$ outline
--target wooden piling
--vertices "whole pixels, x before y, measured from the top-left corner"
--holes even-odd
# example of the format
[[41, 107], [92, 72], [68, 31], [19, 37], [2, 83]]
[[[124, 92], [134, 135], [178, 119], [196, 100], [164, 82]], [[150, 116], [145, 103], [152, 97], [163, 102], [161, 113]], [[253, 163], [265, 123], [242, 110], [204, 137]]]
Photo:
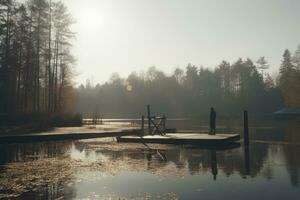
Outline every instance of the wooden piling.
[[162, 126], [163, 124], [163, 130], [165, 134], [166, 130], [166, 117], [167, 116], [163, 115], [163, 119], [162, 124], [163, 122]]
[[152, 133], [151, 126], [151, 115], [150, 110], [150, 106], [148, 103], [147, 108], [148, 122], [148, 131], [150, 135]]
[[143, 135], [144, 133], [144, 114], [141, 119], [141, 129]]
[[248, 111], [244, 111], [244, 145], [247, 146], [249, 145], [249, 135], [248, 120]]

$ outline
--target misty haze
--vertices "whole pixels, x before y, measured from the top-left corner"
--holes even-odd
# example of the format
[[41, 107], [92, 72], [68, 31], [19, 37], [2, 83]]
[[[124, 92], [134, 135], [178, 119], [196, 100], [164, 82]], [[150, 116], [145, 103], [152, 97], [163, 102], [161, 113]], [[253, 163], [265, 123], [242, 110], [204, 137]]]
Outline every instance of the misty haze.
[[272, 199], [299, 199], [300, 195], [300, 17], [300, 1], [294, 0], [185, 0], [85, 0], [0, 0], [0, 199], [99, 199], [103, 200], [210, 199]]

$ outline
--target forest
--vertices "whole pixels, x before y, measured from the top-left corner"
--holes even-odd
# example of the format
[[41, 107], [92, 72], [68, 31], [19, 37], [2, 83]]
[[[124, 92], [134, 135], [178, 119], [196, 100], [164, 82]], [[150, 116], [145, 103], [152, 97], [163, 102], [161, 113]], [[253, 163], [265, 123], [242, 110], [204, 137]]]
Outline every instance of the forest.
[[146, 112], [146, 105], [150, 103], [154, 111], [158, 114], [165, 114], [170, 117], [197, 117], [206, 116], [212, 106], [222, 115], [230, 115], [239, 114], [244, 110], [249, 110], [252, 114], [259, 115], [267, 115], [283, 107], [300, 107], [300, 46], [293, 54], [289, 50], [285, 50], [283, 55], [278, 77], [272, 77], [266, 71], [270, 67], [265, 57], [261, 57], [257, 61], [253, 61], [249, 58], [245, 59], [240, 58], [234, 63], [223, 61], [213, 70], [204, 67], [188, 64], [185, 69], [176, 68], [172, 75], [168, 76], [160, 70], [155, 67], [151, 67], [144, 73], [132, 73], [126, 78], [122, 78], [116, 73], [112, 74], [110, 80], [103, 84], [94, 84], [87, 80], [86, 84], [76, 89], [77, 99], [76, 110], [87, 117], [92, 117], [96, 115], [99, 117], [139, 117]]
[[74, 34], [70, 28], [73, 22], [71, 16], [68, 12], [66, 7], [62, 1], [40, 0], [28, 0], [25, 2], [10, 0], [1, 0], [0, 3], [0, 113], [63, 113], [73, 111], [74, 94], [72, 84], [74, 59], [71, 53], [72, 41]]
[[300, 46], [293, 54], [288, 50], [284, 51], [279, 70], [278, 77], [272, 77], [266, 72], [270, 67], [265, 56], [255, 60], [238, 58], [234, 63], [223, 61], [214, 69], [188, 64], [184, 69], [180, 68], [175, 69], [172, 75], [168, 75], [154, 66], [149, 68], [144, 72], [138, 73], [134, 72], [125, 78], [120, 77], [117, 73], [113, 73], [109, 81], [102, 84], [94, 84], [87, 80], [86, 84], [75, 88], [73, 82], [75, 71], [75, 59], [71, 52], [73, 39], [75, 35], [71, 30], [73, 19], [62, 1], [42, 0], [28, 0], [23, 3], [11, 0], [0, 0], [0, 114], [24, 113], [28, 114], [37, 113], [45, 113], [50, 114], [79, 112], [85, 116], [98, 115], [102, 117], [137, 117], [144, 113], [146, 105], [150, 103], [155, 112], [174, 117], [183, 117], [187, 116], [194, 117], [205, 115], [211, 106], [215, 107], [218, 112], [224, 114], [234, 114], [246, 110], [258, 114], [268, 114], [283, 107], [300, 107]]

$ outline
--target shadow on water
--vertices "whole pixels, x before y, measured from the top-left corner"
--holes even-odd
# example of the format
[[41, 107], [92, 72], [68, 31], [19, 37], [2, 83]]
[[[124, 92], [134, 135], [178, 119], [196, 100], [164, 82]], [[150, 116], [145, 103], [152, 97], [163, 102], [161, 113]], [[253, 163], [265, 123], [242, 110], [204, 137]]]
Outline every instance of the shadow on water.
[[[209, 149], [185, 145], [127, 144], [117, 144], [114, 139], [102, 139], [18, 144], [0, 145], [0, 189], [1, 197], [15, 197], [7, 194], [13, 194], [21, 199], [55, 199], [59, 198], [68, 199], [78, 198], [103, 199], [198, 199], [199, 195], [211, 199], [229, 198], [238, 199], [253, 199], [258, 197], [268, 199], [280, 199], [284, 198], [295, 199], [300, 196], [300, 163], [299, 158], [300, 146], [296, 143], [300, 142], [299, 125], [295, 124], [291, 126], [272, 126], [264, 127], [260, 126], [250, 127], [250, 137], [252, 141], [249, 147], [238, 147], [222, 150], [213, 148]], [[233, 187], [235, 191], [235, 197], [230, 196]], [[238, 127], [230, 126], [231, 129], [241, 129]], [[219, 192], [214, 191], [217, 185]]]

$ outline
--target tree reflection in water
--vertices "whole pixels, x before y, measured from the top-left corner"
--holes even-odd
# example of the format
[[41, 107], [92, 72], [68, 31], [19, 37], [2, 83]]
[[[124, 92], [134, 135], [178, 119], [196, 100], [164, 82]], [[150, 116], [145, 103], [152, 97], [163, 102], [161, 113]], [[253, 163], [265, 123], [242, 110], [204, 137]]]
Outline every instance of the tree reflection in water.
[[[0, 178], [1, 196], [9, 194], [21, 195], [21, 198], [34, 199], [53, 199], [57, 198], [72, 199], [83, 193], [81, 183], [89, 185], [93, 183], [100, 184], [98, 178], [104, 176], [118, 179], [130, 172], [138, 173], [133, 176], [149, 177], [149, 172], [153, 177], [164, 180], [182, 178], [187, 181], [197, 177], [208, 182], [207, 175], [213, 180], [220, 182], [224, 181], [224, 176], [230, 179], [239, 176], [241, 185], [243, 179], [260, 180], [264, 178], [270, 180], [284, 176], [286, 170], [292, 187], [298, 187], [300, 178], [300, 164], [299, 160], [300, 148], [297, 144], [300, 140], [298, 132], [300, 128], [297, 126], [279, 129], [270, 138], [281, 139], [275, 142], [261, 139], [269, 134], [266, 130], [262, 133], [255, 132], [252, 136], [253, 140], [249, 147], [241, 147], [224, 150], [202, 148], [195, 146], [170, 145], [118, 144], [112, 139], [101, 139], [74, 141], [33, 143], [22, 144], [0, 145], [0, 159], [1, 169]], [[18, 193], [17, 190], [8, 189], [8, 183], [17, 183], [25, 188]], [[167, 184], [154, 183], [160, 187], [167, 187]], [[122, 190], [115, 185], [111, 185], [115, 191]], [[91, 176], [87, 177], [85, 172], [90, 172]], [[27, 178], [34, 175], [37, 177], [31, 179]], [[120, 193], [117, 197], [124, 196]], [[281, 138], [280, 134], [286, 136]], [[46, 165], [46, 170], [42, 168]], [[59, 174], [63, 172], [65, 176]]]

